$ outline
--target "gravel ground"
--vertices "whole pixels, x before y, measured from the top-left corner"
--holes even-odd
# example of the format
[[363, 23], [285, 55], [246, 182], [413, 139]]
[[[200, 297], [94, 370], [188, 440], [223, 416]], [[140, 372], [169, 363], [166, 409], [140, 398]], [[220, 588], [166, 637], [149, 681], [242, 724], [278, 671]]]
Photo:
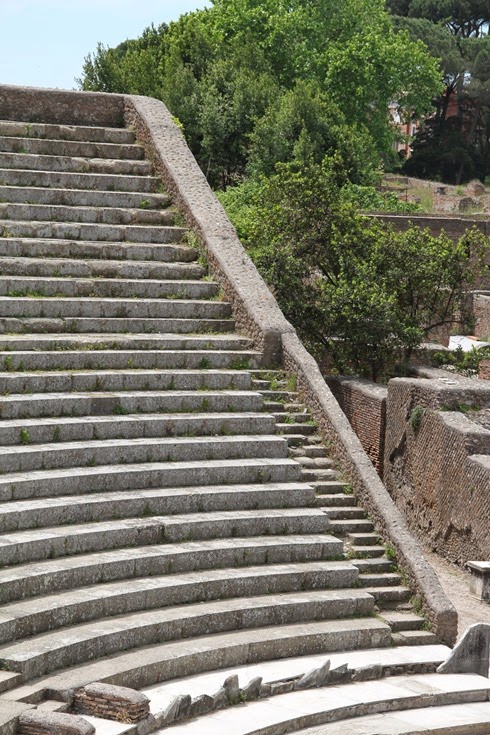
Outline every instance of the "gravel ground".
[[446, 594], [455, 607], [458, 613], [458, 632], [459, 636], [472, 624], [480, 622], [490, 623], [490, 603], [480, 601], [471, 596], [469, 579], [471, 574], [458, 566], [442, 558], [438, 555], [424, 547], [424, 554], [433, 567]]

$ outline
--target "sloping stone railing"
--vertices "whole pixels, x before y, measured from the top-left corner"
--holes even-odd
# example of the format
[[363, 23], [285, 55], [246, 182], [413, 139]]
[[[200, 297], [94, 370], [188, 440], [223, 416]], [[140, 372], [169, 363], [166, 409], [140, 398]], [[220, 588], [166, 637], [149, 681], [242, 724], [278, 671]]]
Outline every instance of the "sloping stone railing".
[[399, 561], [421, 601], [439, 639], [451, 645], [455, 641], [457, 629], [457, 613], [445, 595], [432, 568], [424, 559], [420, 546], [410, 532], [403, 517], [394, 504], [346, 418], [325, 382], [313, 357], [307, 352], [242, 246], [223, 208], [214, 195], [166, 107], [158, 100], [143, 97], [55, 90], [43, 90], [0, 85], [0, 118], [14, 117], [29, 122], [39, 121], [64, 124], [133, 126], [139, 140], [144, 143], [157, 171], [172, 194], [186, 219], [199, 235], [214, 275], [223, 287], [226, 297], [232, 304], [237, 326], [254, 339], [257, 348], [263, 352], [263, 366], [275, 366], [283, 363], [288, 371], [298, 375], [298, 388], [315, 417], [334, 454], [341, 463], [355, 490], [386, 540], [395, 547]]

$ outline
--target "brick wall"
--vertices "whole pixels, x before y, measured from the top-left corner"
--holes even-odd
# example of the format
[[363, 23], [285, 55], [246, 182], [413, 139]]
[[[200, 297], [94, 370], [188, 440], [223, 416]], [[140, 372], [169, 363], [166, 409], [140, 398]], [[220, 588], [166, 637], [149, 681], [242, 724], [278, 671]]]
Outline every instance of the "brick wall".
[[472, 380], [440, 378], [431, 380], [395, 379], [389, 382], [386, 415], [388, 430], [385, 442], [384, 482], [397, 505], [404, 513], [411, 528], [435, 550], [452, 561], [464, 563], [470, 559], [490, 559], [490, 431], [472, 421], [470, 412], [464, 413], [460, 410], [440, 410], [490, 406], [490, 386]]
[[383, 472], [387, 388], [368, 381], [346, 377], [327, 377], [326, 381], [345, 414], [380, 476]]
[[490, 293], [474, 293], [472, 299], [473, 314], [475, 319], [475, 324], [474, 335], [480, 339], [487, 341], [490, 341]]
[[483, 380], [490, 380], [490, 360], [485, 360], [480, 363], [478, 377]]

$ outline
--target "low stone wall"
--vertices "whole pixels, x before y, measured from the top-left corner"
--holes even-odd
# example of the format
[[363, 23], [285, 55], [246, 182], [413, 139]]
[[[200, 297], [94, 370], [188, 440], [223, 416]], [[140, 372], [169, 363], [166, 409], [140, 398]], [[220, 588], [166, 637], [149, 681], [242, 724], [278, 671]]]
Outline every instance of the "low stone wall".
[[490, 406], [490, 386], [473, 380], [444, 377], [435, 379], [395, 379], [389, 382], [386, 423], [390, 428], [386, 435], [384, 480], [388, 490], [414, 531], [431, 544], [432, 548], [452, 561], [463, 564], [470, 559], [490, 559], [490, 431], [472, 421], [469, 409]]
[[427, 227], [434, 236], [440, 235], [443, 231], [451, 238], [456, 240], [463, 236], [467, 228], [477, 227], [485, 236], [490, 236], [490, 221], [483, 219], [476, 219], [456, 217], [442, 217], [412, 214], [408, 215], [382, 214], [374, 214], [369, 216], [392, 225], [398, 230], [405, 231], [413, 224], [425, 229]]
[[365, 380], [341, 376], [342, 377], [327, 377], [326, 382], [360, 440], [362, 445], [380, 476], [383, 474], [384, 449], [386, 422], [386, 408], [387, 388]]
[[483, 380], [490, 380], [490, 360], [485, 360], [480, 363], [478, 377]]
[[0, 119], [13, 119], [30, 123], [75, 124], [80, 125], [120, 127], [124, 125], [124, 98], [120, 95], [101, 93], [94, 93], [52, 89], [43, 89], [5, 85], [0, 84]]
[[[385, 538], [395, 547], [399, 561], [410, 580], [414, 591], [421, 596], [427, 614], [440, 640], [450, 645], [455, 641], [457, 630], [457, 613], [445, 595], [432, 568], [424, 559], [420, 547], [390, 497], [356, 435], [325, 382], [315, 361], [302, 345], [294, 329], [285, 318], [268, 288], [243, 248], [224, 210], [213, 194], [182, 136], [163, 103], [153, 99], [131, 96], [104, 95], [113, 117], [121, 102], [124, 106], [125, 123], [133, 126], [139, 139], [144, 143], [156, 169], [175, 198], [183, 214], [200, 236], [213, 273], [224, 289], [225, 295], [231, 302], [238, 327], [254, 339], [257, 348], [264, 352], [264, 365], [273, 366], [282, 364], [298, 377], [298, 387], [330, 445], [333, 453], [341, 463], [357, 494]], [[75, 92], [61, 93], [38, 89], [39, 102], [34, 91], [2, 86], [0, 91], [5, 97], [0, 113], [17, 119], [26, 113], [14, 107], [27, 95], [37, 116], [45, 109], [48, 123], [63, 114], [54, 110], [57, 104], [69, 99], [73, 111], [65, 110], [71, 121], [81, 124], [104, 124], [94, 111], [99, 105], [99, 95]]]

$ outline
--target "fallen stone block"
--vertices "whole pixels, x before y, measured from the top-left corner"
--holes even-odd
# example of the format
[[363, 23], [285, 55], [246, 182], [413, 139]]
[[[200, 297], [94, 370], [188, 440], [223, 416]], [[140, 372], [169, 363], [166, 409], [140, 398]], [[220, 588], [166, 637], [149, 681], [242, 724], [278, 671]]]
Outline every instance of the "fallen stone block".
[[18, 735], [94, 735], [95, 731], [95, 727], [83, 718], [75, 715], [60, 713], [44, 713], [37, 711], [21, 714], [19, 718]]

